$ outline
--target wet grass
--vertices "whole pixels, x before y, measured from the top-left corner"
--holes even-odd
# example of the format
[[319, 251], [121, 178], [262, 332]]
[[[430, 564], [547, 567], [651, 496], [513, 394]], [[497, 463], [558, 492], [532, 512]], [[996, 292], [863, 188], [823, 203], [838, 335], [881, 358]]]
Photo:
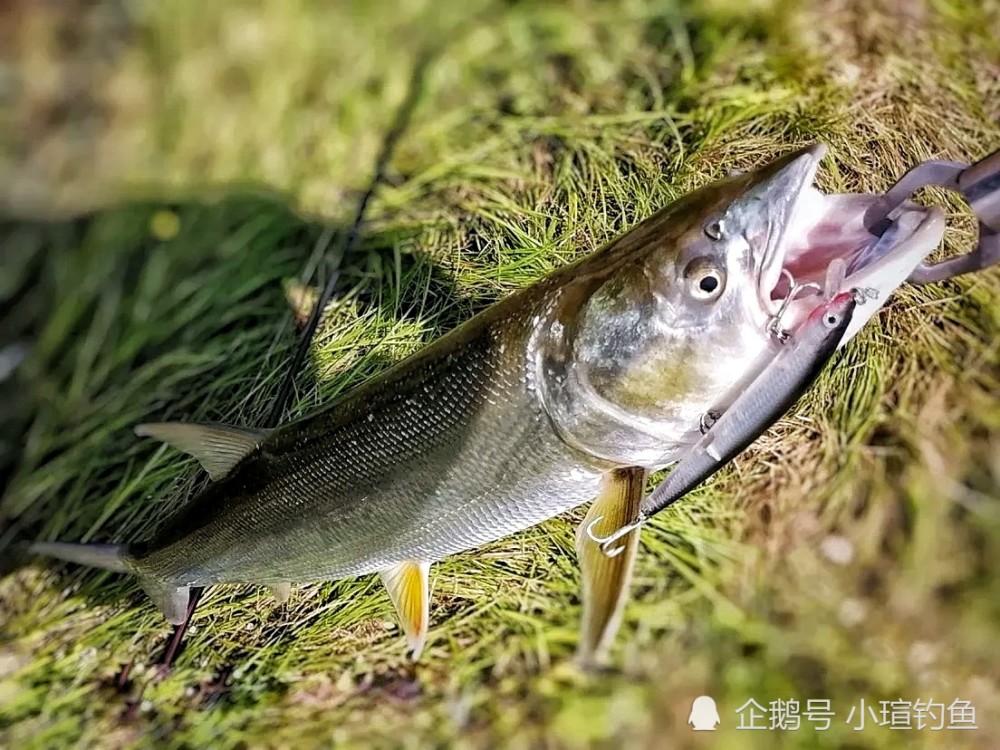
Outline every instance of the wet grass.
[[[885, 11], [846, 1], [809, 14], [790, 4], [528, 4], [329, 4], [301, 2], [135, 4], [93, 3], [72, 20], [25, 5], [2, 20], [21, 95], [4, 110], [0, 167], [2, 340], [31, 340], [32, 353], [16, 378], [1, 385], [0, 469], [4, 536], [103, 541], [146, 536], [202, 480], [192, 462], [131, 436], [131, 426], [149, 417], [253, 423], [266, 414], [295, 340], [285, 290], [326, 280], [323, 247], [342, 236], [418, 55], [435, 52], [418, 110], [373, 207], [361, 250], [345, 259], [336, 302], [327, 313], [289, 414], [301, 414], [386, 367], [502, 296], [599, 245], [696, 185], [818, 138], [832, 145], [819, 180], [827, 190], [879, 190], [916, 159], [978, 156], [1000, 144], [1000, 49], [990, 32], [1000, 21], [992, 5], [908, 2]], [[610, 675], [580, 675], [570, 664], [579, 612], [573, 535], [580, 512], [436, 565], [431, 639], [419, 666], [408, 667], [386, 595], [372, 578], [300, 587], [286, 606], [254, 587], [210, 590], [172, 673], [161, 677], [152, 666], [170, 631], [130, 581], [115, 576], [21, 560], [6, 546], [0, 596], [0, 741], [4, 746], [436, 746], [993, 747], [1000, 736], [995, 634], [1000, 623], [1000, 449], [998, 276], [995, 272], [945, 285], [901, 290], [798, 409], [717, 480], [645, 530], [638, 571]], [[861, 699], [970, 699], [979, 711], [977, 732], [853, 730], [844, 720]], [[829, 731], [739, 732], [735, 709], [749, 699], [830, 699], [837, 714]], [[722, 732], [694, 734], [685, 725], [693, 697], [714, 695], [723, 718]], [[955, 204], [946, 252], [967, 248], [974, 229]]]

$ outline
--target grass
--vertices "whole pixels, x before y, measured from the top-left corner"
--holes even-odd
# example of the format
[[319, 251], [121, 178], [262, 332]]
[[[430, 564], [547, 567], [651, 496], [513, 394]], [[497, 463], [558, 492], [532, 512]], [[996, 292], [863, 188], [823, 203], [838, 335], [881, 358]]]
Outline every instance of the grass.
[[[914, 0], [882, 9], [851, 1], [808, 12], [789, 2], [565, 4], [251, 2], [174, 2], [92, 3], [71, 13], [24, 4], [0, 17], [0, 37], [14, 56], [4, 69], [20, 92], [0, 116], [0, 305], [2, 338], [34, 341], [23, 371], [0, 392], [1, 526], [34, 538], [105, 541], [146, 536], [202, 479], [190, 461], [132, 437], [130, 426], [150, 417], [254, 422], [266, 413], [295, 339], [284, 290], [325, 281], [324, 245], [344, 231], [419, 54], [436, 52], [415, 116], [374, 205], [361, 250], [349, 256], [289, 414], [303, 413], [393, 363], [505, 294], [601, 244], [698, 184], [818, 138], [832, 145], [819, 182], [830, 190], [879, 190], [916, 159], [979, 156], [1000, 144], [1000, 53], [996, 5]], [[999, 276], [995, 271], [929, 288], [904, 288], [822, 379], [805, 403], [709, 486], [647, 528], [612, 674], [580, 675], [570, 664], [579, 612], [573, 536], [581, 511], [434, 566], [431, 638], [420, 665], [408, 667], [387, 598], [373, 578], [300, 587], [285, 607], [254, 587], [209, 590], [173, 672], [164, 678], [152, 666], [170, 631], [129, 580], [68, 566], [27, 565], [8, 546], [0, 589], [0, 744], [12, 747], [97, 746], [237, 747], [348, 746], [994, 747], [1000, 735], [995, 634], [1000, 624]], [[852, 730], [844, 720], [860, 699], [971, 699], [981, 728], [975, 732]], [[748, 700], [829, 698], [838, 715], [829, 731], [739, 732], [734, 710]], [[692, 734], [685, 725], [693, 697], [714, 695], [725, 723], [716, 734]], [[968, 248], [974, 229], [955, 201], [946, 252]]]

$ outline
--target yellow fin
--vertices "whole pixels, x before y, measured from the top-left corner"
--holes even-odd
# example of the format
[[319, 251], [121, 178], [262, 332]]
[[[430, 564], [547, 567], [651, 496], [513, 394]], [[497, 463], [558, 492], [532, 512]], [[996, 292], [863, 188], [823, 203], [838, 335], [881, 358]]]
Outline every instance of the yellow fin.
[[268, 431], [242, 428], [218, 424], [202, 424], [173, 422], [141, 424], [134, 428], [135, 435], [153, 437], [197, 458], [214, 482], [223, 478], [268, 435]]
[[596, 517], [603, 516], [593, 529], [596, 534], [605, 536], [635, 520], [638, 514], [645, 483], [645, 472], [642, 468], [630, 467], [605, 473], [600, 494], [595, 500], [578, 530], [576, 544], [582, 575], [582, 618], [580, 640], [577, 652], [578, 659], [586, 666], [599, 664], [618, 630], [623, 609], [628, 597], [628, 590], [638, 548], [639, 528], [617, 542], [625, 547], [623, 552], [613, 557], [606, 556], [598, 543], [589, 538], [586, 532], [587, 527]]
[[429, 587], [428, 576], [430, 564], [426, 562], [406, 561], [379, 573], [387, 589], [399, 616], [402, 628], [406, 636], [412, 659], [416, 661], [419, 657], [424, 645], [427, 635], [429, 616]]

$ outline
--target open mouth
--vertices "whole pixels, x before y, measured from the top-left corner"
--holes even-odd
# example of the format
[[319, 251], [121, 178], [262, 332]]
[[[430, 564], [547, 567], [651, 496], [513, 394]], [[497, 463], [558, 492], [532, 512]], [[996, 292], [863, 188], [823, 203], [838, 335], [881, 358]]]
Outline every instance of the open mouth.
[[777, 239], [777, 248], [761, 279], [761, 297], [766, 311], [772, 316], [781, 311], [781, 328], [792, 329], [822, 300], [852, 288], [863, 292], [869, 303], [859, 307], [841, 345], [849, 340], [874, 314], [889, 296], [940, 243], [944, 232], [944, 213], [939, 209], [906, 201], [886, 217], [869, 215], [880, 196], [869, 194], [822, 194], [812, 183], [826, 147], [818, 146], [807, 150], [798, 159], [805, 160], [800, 188], [792, 200], [788, 221]]

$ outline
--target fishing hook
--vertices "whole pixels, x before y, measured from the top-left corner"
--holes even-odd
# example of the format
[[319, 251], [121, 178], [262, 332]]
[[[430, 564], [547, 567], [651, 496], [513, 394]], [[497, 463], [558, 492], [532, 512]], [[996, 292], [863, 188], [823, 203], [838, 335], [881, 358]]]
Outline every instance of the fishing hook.
[[775, 314], [770, 317], [766, 326], [765, 331], [775, 337], [778, 341], [783, 342], [789, 337], [789, 332], [780, 327], [781, 320], [791, 304], [798, 296], [802, 292], [809, 289], [822, 292], [822, 287], [818, 284], [810, 281], [805, 284], [798, 284], [790, 272], [783, 268], [780, 273], [789, 279], [789, 290]]
[[600, 545], [601, 550], [605, 556], [611, 558], [615, 557], [624, 552], [626, 545], [623, 544], [609, 549], [609, 545], [621, 539], [642, 526], [646, 519], [644, 515], [640, 513], [636, 520], [631, 523], [621, 527], [607, 536], [598, 536], [594, 531], [594, 526], [604, 518], [604, 516], [598, 516], [588, 523], [585, 530], [588, 537], [594, 542]]

